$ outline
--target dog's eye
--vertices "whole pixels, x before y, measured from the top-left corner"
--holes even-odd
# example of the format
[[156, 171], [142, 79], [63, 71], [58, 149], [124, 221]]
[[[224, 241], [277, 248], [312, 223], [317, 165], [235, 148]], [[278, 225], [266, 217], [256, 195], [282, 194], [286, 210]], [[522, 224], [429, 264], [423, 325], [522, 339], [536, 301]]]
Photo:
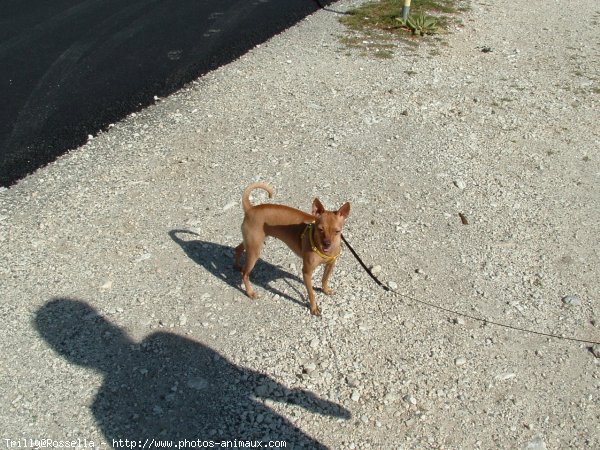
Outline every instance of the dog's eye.
[[340, 234], [341, 232], [341, 230], [336, 230], [335, 232], [336, 234]]

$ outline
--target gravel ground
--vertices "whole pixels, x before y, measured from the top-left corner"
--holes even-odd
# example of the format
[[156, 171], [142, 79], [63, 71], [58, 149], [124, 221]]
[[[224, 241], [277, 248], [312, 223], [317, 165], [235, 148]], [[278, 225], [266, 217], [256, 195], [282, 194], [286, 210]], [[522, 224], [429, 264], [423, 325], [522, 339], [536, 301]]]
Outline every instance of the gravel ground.
[[346, 250], [332, 276], [335, 297], [317, 296], [324, 315], [319, 319], [310, 316], [298, 260], [281, 242], [269, 241], [252, 278], [261, 298], [254, 302], [243, 295], [240, 276], [232, 268], [232, 247], [240, 243], [241, 192], [250, 182], [261, 180], [275, 186], [275, 201], [307, 210], [316, 195], [331, 209], [349, 200], [353, 207], [344, 235], [382, 280], [404, 294], [465, 313], [544, 332], [600, 341], [600, 126], [600, 6], [597, 1], [472, 2], [462, 27], [417, 47], [400, 45], [393, 60], [366, 57], [341, 45], [338, 13], [357, 3], [342, 0], [233, 62], [90, 139], [88, 143], [0, 194], [0, 311], [3, 323], [0, 420], [2, 448], [14, 448], [25, 439], [87, 439], [107, 447], [150, 439], [284, 439], [290, 448], [600, 449], [600, 362], [588, 344], [523, 333], [436, 310], [380, 290]]

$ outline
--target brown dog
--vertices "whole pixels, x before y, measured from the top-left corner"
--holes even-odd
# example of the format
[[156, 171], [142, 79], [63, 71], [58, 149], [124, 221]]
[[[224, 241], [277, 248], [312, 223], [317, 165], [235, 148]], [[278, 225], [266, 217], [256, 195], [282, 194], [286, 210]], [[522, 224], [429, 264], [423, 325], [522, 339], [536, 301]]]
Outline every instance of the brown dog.
[[[249, 275], [260, 255], [266, 236], [272, 236], [286, 243], [303, 261], [303, 279], [308, 292], [311, 314], [319, 316], [321, 312], [316, 303], [312, 282], [312, 274], [319, 265], [326, 264], [322, 280], [322, 289], [325, 294], [332, 296], [333, 292], [328, 286], [328, 281], [341, 250], [341, 231], [350, 211], [350, 204], [346, 203], [337, 211], [326, 211], [318, 198], [314, 199], [312, 206], [312, 215], [284, 205], [263, 204], [252, 206], [249, 199], [250, 193], [255, 189], [264, 189], [272, 199], [273, 189], [264, 183], [253, 183], [245, 189], [242, 198], [245, 215], [241, 228], [244, 241], [235, 249], [235, 266], [241, 270], [246, 291], [249, 297], [253, 298], [257, 297], [249, 280]], [[240, 267], [240, 257], [246, 250], [246, 259], [244, 267]]]

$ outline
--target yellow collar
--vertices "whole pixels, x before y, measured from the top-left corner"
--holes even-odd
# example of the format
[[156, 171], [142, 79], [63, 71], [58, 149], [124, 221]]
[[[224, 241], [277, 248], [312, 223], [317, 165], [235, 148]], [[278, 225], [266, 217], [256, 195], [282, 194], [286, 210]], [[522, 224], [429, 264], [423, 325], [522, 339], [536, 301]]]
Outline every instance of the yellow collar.
[[337, 255], [333, 256], [327, 255], [318, 249], [314, 242], [313, 233], [313, 228], [314, 222], [307, 225], [300, 238], [303, 239], [308, 230], [309, 240], [311, 247], [314, 252], [328, 263], [335, 261], [341, 253], [341, 249]]

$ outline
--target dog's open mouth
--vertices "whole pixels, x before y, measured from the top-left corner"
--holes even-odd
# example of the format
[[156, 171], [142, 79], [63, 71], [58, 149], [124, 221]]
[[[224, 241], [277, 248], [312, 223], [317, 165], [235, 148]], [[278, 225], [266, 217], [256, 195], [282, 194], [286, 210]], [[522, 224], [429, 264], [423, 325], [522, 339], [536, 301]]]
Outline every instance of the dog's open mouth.
[[330, 245], [328, 246], [323, 245], [322, 249], [324, 253], [329, 253], [331, 249], [331, 246]]

